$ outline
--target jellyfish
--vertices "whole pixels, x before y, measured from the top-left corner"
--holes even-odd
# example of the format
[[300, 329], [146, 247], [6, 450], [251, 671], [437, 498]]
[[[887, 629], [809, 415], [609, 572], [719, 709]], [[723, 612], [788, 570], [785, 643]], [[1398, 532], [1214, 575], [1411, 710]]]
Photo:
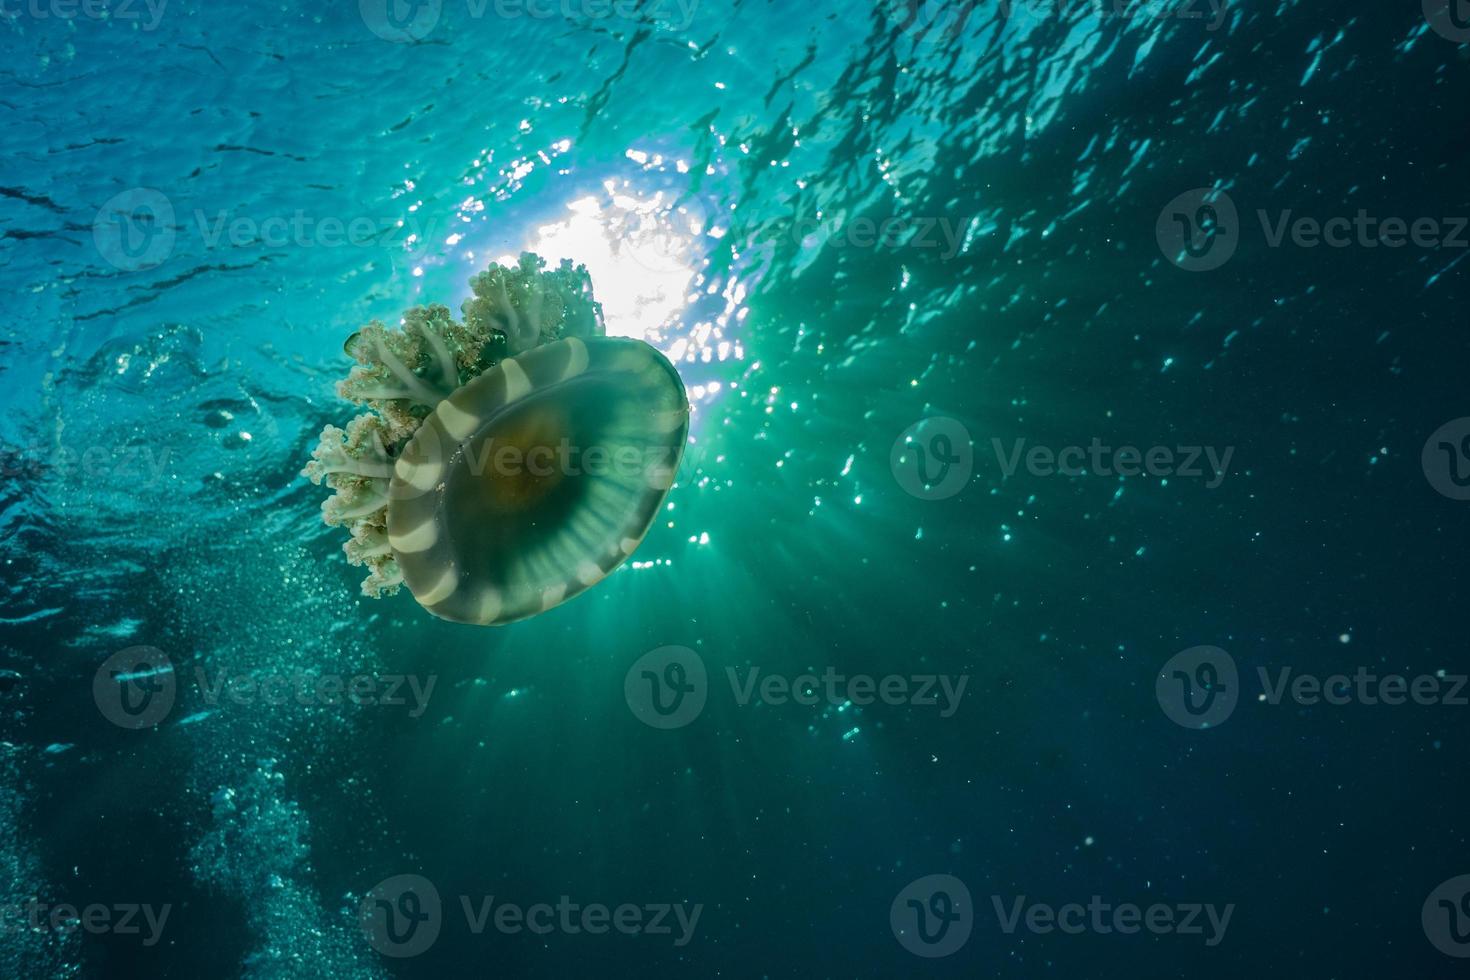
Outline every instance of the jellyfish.
[[357, 362], [337, 393], [369, 410], [342, 427], [326, 426], [302, 475], [335, 491], [321, 507], [326, 524], [347, 528], [346, 559], [369, 570], [361, 590], [374, 598], [406, 588], [423, 608], [443, 619], [467, 624], [502, 625], [549, 610], [599, 582], [627, 559], [641, 543], [674, 481], [688, 432], [689, 404], [679, 374], [660, 352], [640, 340], [607, 337], [586, 269], [564, 261], [554, 270], [529, 252], [514, 266], [493, 265], [472, 280], [461, 323], [443, 306], [414, 307], [396, 330], [374, 321], [349, 338], [344, 350]]

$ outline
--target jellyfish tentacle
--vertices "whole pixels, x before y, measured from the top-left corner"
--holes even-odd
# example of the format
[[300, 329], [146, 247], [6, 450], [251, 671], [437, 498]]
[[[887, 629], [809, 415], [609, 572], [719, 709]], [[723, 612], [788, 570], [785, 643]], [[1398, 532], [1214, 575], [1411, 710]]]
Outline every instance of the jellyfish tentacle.
[[449, 392], [440, 392], [429, 385], [409, 368], [398, 357], [388, 350], [382, 339], [374, 335], [373, 342], [380, 360], [396, 378], [404, 384], [405, 390], [397, 396], [414, 401], [432, 408], [447, 397]]
[[350, 563], [354, 565], [364, 564], [368, 559], [389, 556], [391, 552], [391, 547], [385, 531], [374, 527], [367, 527], [360, 529], [354, 528], [352, 538], [344, 544], [344, 550]]
[[507, 344], [512, 353], [517, 353], [521, 348], [520, 341], [520, 317], [510, 300], [503, 275], [497, 282], [499, 297], [503, 311], [496, 319], [507, 338]]
[[425, 322], [419, 325], [421, 334], [429, 345], [440, 373], [440, 386], [448, 392], [452, 392], [458, 385], [458, 370], [455, 360], [442, 336]]
[[403, 583], [403, 574], [396, 561], [391, 556], [377, 565], [373, 566], [370, 575], [363, 581], [361, 590], [364, 595], [375, 598], [379, 597], [384, 593], [395, 593]]
[[385, 509], [389, 501], [386, 482], [380, 490], [373, 480], [368, 489], [357, 500], [340, 493], [329, 498], [323, 504], [324, 519], [330, 524], [338, 524], [347, 522], [373, 514], [379, 510]]
[[397, 388], [385, 387], [375, 387], [369, 388], [365, 387], [357, 389], [355, 393], [359, 398], [369, 401], [394, 401], [403, 400], [418, 403], [420, 397], [417, 393]]
[[320, 484], [330, 476], [337, 475], [384, 481], [390, 480], [393, 474], [393, 461], [385, 446], [380, 432], [371, 424], [374, 420], [372, 416], [359, 416], [345, 430], [329, 425], [324, 428], [319, 438], [319, 443], [302, 473], [315, 483]]
[[499, 297], [503, 312], [497, 317], [502, 332], [506, 335], [508, 347], [512, 354], [519, 354], [535, 346], [538, 339], [542, 305], [542, 291], [533, 284], [528, 290], [529, 298], [527, 310], [522, 314], [512, 302], [506, 287], [505, 276], [501, 275], [497, 282]]
[[363, 463], [344, 462], [337, 465], [323, 467], [323, 471], [327, 473], [338, 473], [352, 475], [368, 479], [392, 479], [392, 467], [386, 464], [376, 465]]
[[345, 474], [370, 479], [391, 479], [393, 473], [391, 463], [370, 463], [348, 457], [345, 452], [339, 450], [340, 456], [318, 462], [315, 469], [324, 476], [328, 474]]
[[540, 327], [544, 302], [545, 292], [538, 284], [531, 287], [526, 319], [529, 321], [526, 330], [526, 335], [522, 338], [524, 349], [528, 349], [536, 345], [540, 337]]

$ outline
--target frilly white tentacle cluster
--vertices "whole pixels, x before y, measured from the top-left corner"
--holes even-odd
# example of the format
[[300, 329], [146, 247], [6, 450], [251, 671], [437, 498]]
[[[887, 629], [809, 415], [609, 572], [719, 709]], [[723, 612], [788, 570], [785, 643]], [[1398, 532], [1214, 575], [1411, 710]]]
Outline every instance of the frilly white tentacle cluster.
[[493, 265], [470, 280], [472, 295], [462, 306], [463, 322], [456, 321], [447, 307], [436, 305], [411, 308], [396, 329], [375, 320], [350, 337], [343, 350], [357, 362], [336, 390], [341, 397], [366, 409], [343, 428], [327, 425], [301, 474], [317, 485], [324, 483], [335, 492], [321, 506], [326, 524], [348, 528], [351, 538], [343, 547], [349, 562], [370, 569], [361, 591], [372, 598], [396, 592], [403, 579], [385, 534], [388, 488], [397, 455], [438, 403], [503, 358], [567, 336], [599, 336], [605, 332], [600, 304], [595, 301], [586, 268], [565, 261], [549, 271], [541, 257], [525, 252], [515, 267]]

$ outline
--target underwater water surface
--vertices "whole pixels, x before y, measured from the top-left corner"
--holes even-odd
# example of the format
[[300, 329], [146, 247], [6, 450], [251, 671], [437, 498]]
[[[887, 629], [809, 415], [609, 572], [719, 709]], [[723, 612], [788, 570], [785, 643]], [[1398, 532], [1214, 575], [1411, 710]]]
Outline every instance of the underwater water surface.
[[[1227, 0], [1142, 3], [714, 0], [363, 0], [359, 3], [8, 0], [0, 6], [0, 259], [5, 315], [0, 334], [0, 710], [0, 974], [6, 977], [1381, 977], [1458, 977], [1470, 952], [1464, 555], [1470, 496], [1467, 284], [1470, 14], [1462, 0], [1348, 6]], [[528, 252], [586, 266], [608, 336], [646, 341], [676, 368], [690, 404], [684, 456], [641, 544], [607, 579], [537, 616], [490, 628], [435, 619], [409, 593], [368, 598], [304, 468], [324, 426], [346, 423], [347, 338], [423, 303], [461, 311], [475, 273]]]

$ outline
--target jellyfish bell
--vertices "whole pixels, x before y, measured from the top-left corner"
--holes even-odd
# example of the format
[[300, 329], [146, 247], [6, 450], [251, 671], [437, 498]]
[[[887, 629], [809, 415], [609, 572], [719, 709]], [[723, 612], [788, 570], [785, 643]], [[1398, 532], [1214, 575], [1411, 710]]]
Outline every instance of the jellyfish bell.
[[640, 340], [593, 336], [565, 338], [507, 357], [442, 400], [425, 419], [394, 463], [386, 519], [387, 540], [410, 593], [428, 612], [453, 622], [502, 625], [548, 610], [600, 581], [630, 556], [646, 534], [672, 484], [688, 434], [689, 402], [676, 370], [657, 350]]
[[462, 320], [438, 304], [410, 308], [396, 327], [374, 319], [351, 336], [343, 350], [355, 363], [336, 394], [363, 409], [343, 427], [325, 425], [301, 475], [334, 491], [322, 504], [322, 521], [349, 532], [343, 549], [349, 564], [368, 568], [361, 593], [377, 599], [405, 586], [430, 613], [450, 621], [490, 625], [507, 623], [550, 609], [607, 576], [637, 548], [672, 485], [687, 437], [690, 404], [675, 368], [655, 349], [639, 340], [608, 337], [587, 269], [564, 260], [555, 268], [530, 252], [513, 264], [494, 263], [470, 280], [472, 296], [462, 304]]

